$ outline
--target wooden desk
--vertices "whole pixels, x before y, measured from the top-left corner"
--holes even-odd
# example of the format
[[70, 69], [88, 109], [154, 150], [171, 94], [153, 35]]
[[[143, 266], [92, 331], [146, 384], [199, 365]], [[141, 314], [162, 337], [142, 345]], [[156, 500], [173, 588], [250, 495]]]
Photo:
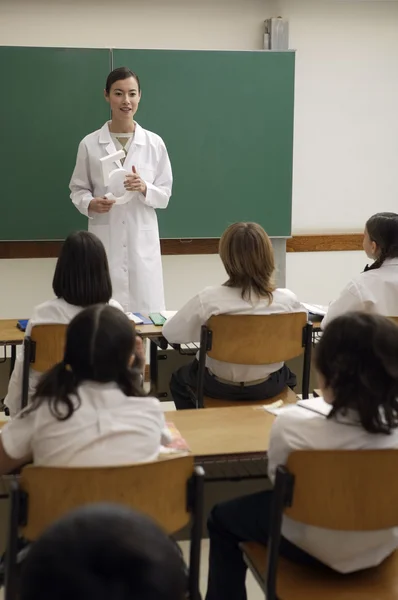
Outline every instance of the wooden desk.
[[158, 338], [162, 338], [162, 326], [156, 326], [152, 324], [150, 325], [136, 325], [136, 333], [140, 335], [143, 338], [151, 339]]
[[233, 407], [171, 411], [166, 413], [167, 420], [173, 422], [189, 446], [193, 454], [198, 458], [207, 457], [243, 456], [266, 453], [268, 448], [270, 432], [275, 416], [260, 407], [242, 406]]
[[23, 343], [24, 336], [24, 332], [23, 332], [17, 328], [17, 319], [4, 320], [6, 319], [0, 319], [0, 346], [3, 346], [4, 350], [4, 357], [0, 361], [1, 362], [6, 362], [6, 346], [11, 346], [11, 358], [10, 375], [14, 367], [15, 362], [16, 358], [16, 346]]

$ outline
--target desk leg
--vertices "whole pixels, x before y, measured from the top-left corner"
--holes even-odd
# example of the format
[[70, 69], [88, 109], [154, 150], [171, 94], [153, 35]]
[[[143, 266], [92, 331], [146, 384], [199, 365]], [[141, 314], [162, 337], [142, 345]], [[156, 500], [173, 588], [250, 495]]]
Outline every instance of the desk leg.
[[16, 346], [14, 343], [11, 347], [11, 351], [10, 370], [10, 378], [14, 369], [16, 358]]
[[151, 385], [156, 391], [158, 380], [158, 373], [157, 350], [157, 345], [154, 341], [150, 340], [150, 379]]

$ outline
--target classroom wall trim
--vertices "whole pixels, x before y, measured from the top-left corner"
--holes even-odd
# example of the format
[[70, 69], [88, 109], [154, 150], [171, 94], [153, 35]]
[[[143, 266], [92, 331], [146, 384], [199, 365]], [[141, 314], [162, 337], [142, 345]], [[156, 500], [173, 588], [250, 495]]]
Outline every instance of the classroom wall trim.
[[[357, 251], [362, 250], [362, 244], [363, 234], [357, 233], [342, 233], [340, 234], [305, 234], [295, 235], [287, 240], [287, 252], [316, 252]], [[51, 258], [58, 257], [62, 241], [0, 241], [0, 259]], [[219, 239], [214, 238], [188, 240], [166, 239], [161, 239], [161, 249], [162, 255], [194, 255], [217, 254]]]

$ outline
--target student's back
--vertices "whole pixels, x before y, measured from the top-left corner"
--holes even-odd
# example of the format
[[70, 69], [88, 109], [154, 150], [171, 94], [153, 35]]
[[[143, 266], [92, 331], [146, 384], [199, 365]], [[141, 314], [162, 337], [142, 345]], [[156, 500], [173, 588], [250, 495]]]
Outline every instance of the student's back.
[[[34, 325], [47, 324], [67, 324], [85, 307], [100, 303], [107, 303], [122, 310], [120, 304], [111, 298], [112, 289], [106, 253], [102, 243], [95, 235], [85, 231], [79, 231], [68, 236], [62, 247], [53, 278], [53, 290], [56, 297], [35, 307], [33, 311], [24, 335], [29, 336]], [[5, 404], [13, 418], [21, 409], [23, 361], [24, 354], [22, 347], [18, 352], [14, 370], [9, 383]], [[40, 375], [31, 368], [29, 379], [29, 398], [33, 397]]]
[[98, 305], [82, 310], [68, 325], [64, 359], [40, 379], [31, 405], [3, 428], [0, 443], [0, 473], [5, 473], [32, 460], [36, 464], [44, 466], [107, 466], [129, 464], [154, 460], [159, 453], [165, 428], [164, 416], [158, 399], [146, 397], [142, 389], [140, 369], [144, 361], [142, 346], [137, 350], [133, 325], [121, 310], [105, 305]]
[[365, 229], [363, 246], [366, 253], [374, 262], [361, 273], [351, 280], [336, 300], [332, 302], [322, 323], [322, 329], [333, 319], [346, 312], [359, 310], [372, 314], [380, 314], [384, 316], [398, 316], [398, 213], [377, 213], [367, 221]]

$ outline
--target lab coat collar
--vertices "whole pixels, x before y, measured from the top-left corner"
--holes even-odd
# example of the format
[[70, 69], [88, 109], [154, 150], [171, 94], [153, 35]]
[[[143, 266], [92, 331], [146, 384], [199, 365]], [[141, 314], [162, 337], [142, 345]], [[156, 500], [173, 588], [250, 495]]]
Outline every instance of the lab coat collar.
[[388, 258], [384, 260], [382, 267], [385, 266], [398, 266], [398, 257], [394, 257], [396, 258]]
[[[109, 125], [110, 121], [109, 121], [104, 124], [100, 130], [99, 141], [102, 144], [111, 144], [111, 150], [109, 151], [107, 146], [108, 154], [116, 151], [109, 129]], [[136, 145], [145, 145], [145, 135], [144, 130], [136, 121], [136, 127], [133, 142]]]

